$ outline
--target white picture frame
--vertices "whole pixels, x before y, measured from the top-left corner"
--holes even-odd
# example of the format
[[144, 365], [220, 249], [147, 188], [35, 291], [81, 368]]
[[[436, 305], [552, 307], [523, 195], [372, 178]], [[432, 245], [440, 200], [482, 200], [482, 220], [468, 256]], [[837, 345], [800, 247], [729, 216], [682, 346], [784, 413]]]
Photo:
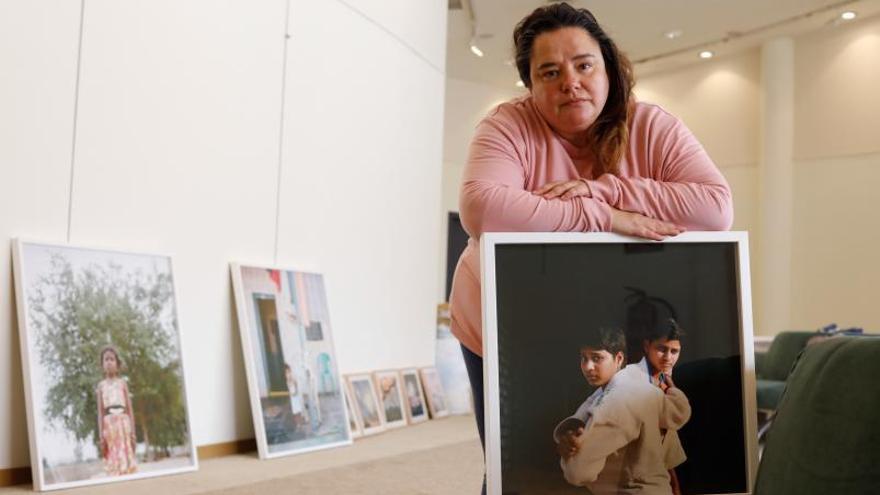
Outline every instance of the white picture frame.
[[400, 381], [401, 387], [404, 392], [405, 408], [408, 423], [412, 425], [429, 420], [429, 412], [423, 389], [417, 368], [407, 368], [399, 370]]
[[268, 266], [258, 266], [233, 263], [230, 266], [247, 377], [249, 395], [259, 458], [268, 459], [349, 445], [352, 439], [347, 410], [344, 401], [344, 388], [338, 368], [329, 309], [322, 274]]
[[[573, 413], [590, 391], [578, 366], [580, 355], [574, 343], [604, 318], [629, 329], [637, 319], [622, 299], [631, 285], [678, 305], [678, 317], [685, 333], [682, 339], [682, 358], [675, 369], [675, 384], [690, 398], [691, 418], [678, 432], [688, 460], [675, 468], [681, 483], [683, 467], [687, 473], [685, 493], [750, 495], [757, 471], [757, 441], [752, 316], [747, 232], [688, 232], [661, 242], [647, 241], [606, 233], [486, 233], [481, 239], [487, 488], [488, 495], [546, 490], [561, 493], [584, 490], [566, 483], [555, 447], [553, 425]], [[714, 452], [728, 456], [727, 464], [710, 459]]]
[[344, 381], [344, 396], [351, 434], [353, 440], [363, 436], [363, 426], [359, 417], [355, 412], [354, 406], [351, 397], [351, 390], [348, 382]]
[[399, 375], [396, 370], [382, 370], [373, 373], [373, 381], [379, 405], [382, 419], [387, 429], [392, 429], [402, 427], [408, 425], [407, 420], [404, 396]]
[[[198, 467], [197, 451], [192, 439], [192, 418], [188, 405], [174, 273], [171, 256], [81, 246], [68, 244], [17, 239], [13, 240], [13, 262], [33, 485], [39, 491], [72, 488], [195, 471]], [[147, 437], [145, 428], [153, 433]]]

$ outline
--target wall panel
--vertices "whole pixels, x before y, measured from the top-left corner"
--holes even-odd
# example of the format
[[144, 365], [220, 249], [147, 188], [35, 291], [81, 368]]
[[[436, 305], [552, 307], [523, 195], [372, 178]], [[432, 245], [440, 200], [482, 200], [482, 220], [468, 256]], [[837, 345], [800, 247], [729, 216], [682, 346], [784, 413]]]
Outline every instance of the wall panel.
[[[430, 364], [433, 360], [434, 318], [438, 279], [436, 259], [440, 256], [439, 223], [444, 75], [386, 33], [336, 1], [311, 6], [310, 16], [335, 19], [331, 25], [316, 24], [312, 18], [291, 12], [292, 43], [288, 61], [288, 95], [285, 111], [285, 142], [279, 258], [285, 265], [324, 271], [341, 372]], [[304, 49], [307, 44], [321, 50]]]
[[7, 0], [0, 3], [0, 119], [0, 350], [0, 459], [0, 469], [28, 465], [29, 453], [18, 333], [13, 290], [11, 255], [11, 238], [22, 237], [63, 241], [66, 236], [68, 201], [80, 12], [80, 2], [53, 2], [22, 0]]

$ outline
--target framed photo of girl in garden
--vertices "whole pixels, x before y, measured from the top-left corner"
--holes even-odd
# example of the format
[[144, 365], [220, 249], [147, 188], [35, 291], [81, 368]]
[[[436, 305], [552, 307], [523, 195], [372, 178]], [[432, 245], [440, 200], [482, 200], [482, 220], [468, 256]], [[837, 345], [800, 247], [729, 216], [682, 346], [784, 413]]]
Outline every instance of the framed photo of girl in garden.
[[16, 294], [33, 482], [36, 490], [60, 489], [197, 470], [197, 455], [191, 439], [191, 423], [188, 410], [171, 258], [166, 256], [121, 252], [16, 240], [13, 247]]
[[256, 437], [260, 458], [270, 458], [351, 444], [352, 438], [341, 378], [338, 372], [333, 334], [322, 275], [309, 272], [233, 264], [231, 269]]
[[589, 490], [592, 494], [647, 493], [662, 495], [748, 494], [754, 484], [757, 462], [755, 387], [747, 234], [742, 232], [687, 232], [658, 243], [605, 233], [486, 233], [482, 239], [487, 493], [579, 494]]

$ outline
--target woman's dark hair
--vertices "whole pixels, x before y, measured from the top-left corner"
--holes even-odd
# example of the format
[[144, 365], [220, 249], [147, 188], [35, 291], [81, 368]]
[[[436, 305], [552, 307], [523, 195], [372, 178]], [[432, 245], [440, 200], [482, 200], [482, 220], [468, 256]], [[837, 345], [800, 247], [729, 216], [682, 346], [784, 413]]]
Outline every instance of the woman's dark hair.
[[117, 363], [117, 369], [121, 371], [123, 367], [123, 363], [120, 358], [118, 351], [115, 346], [107, 345], [100, 350], [99, 357], [99, 364], [103, 367], [103, 359], [105, 354], [109, 352], [113, 354], [116, 359]]
[[516, 65], [521, 79], [527, 88], [531, 89], [530, 64], [534, 41], [540, 34], [567, 27], [581, 27], [599, 44], [604, 61], [609, 83], [609, 92], [607, 100], [600, 114], [588, 131], [588, 141], [594, 151], [599, 169], [595, 171], [594, 177], [605, 173], [616, 173], [618, 165], [628, 141], [628, 124], [631, 113], [632, 91], [634, 81], [631, 63], [601, 27], [591, 12], [586, 9], [577, 9], [566, 3], [562, 2], [538, 8], [518, 23], [513, 34]]

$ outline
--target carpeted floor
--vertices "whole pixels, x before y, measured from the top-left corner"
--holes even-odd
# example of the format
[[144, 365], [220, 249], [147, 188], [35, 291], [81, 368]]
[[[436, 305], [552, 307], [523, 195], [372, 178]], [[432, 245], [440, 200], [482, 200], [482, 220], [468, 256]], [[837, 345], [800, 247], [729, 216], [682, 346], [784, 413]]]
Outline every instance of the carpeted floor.
[[[52, 494], [89, 495], [203, 495], [208, 494], [237, 495], [266, 494], [275, 495], [352, 494], [415, 495], [478, 494], [483, 476], [483, 460], [473, 416], [460, 416], [431, 421], [356, 440], [351, 446], [262, 461], [254, 453], [230, 456], [202, 461], [197, 472], [56, 491]], [[0, 495], [33, 493], [31, 485], [0, 488]]]
[[482, 478], [482, 458], [478, 443], [469, 441], [451, 445], [413, 452], [375, 461], [366, 462], [353, 465], [269, 480], [249, 485], [211, 492], [218, 495], [247, 495], [280, 494], [312, 495], [339, 494], [364, 495], [368, 494], [403, 495], [478, 494]]

